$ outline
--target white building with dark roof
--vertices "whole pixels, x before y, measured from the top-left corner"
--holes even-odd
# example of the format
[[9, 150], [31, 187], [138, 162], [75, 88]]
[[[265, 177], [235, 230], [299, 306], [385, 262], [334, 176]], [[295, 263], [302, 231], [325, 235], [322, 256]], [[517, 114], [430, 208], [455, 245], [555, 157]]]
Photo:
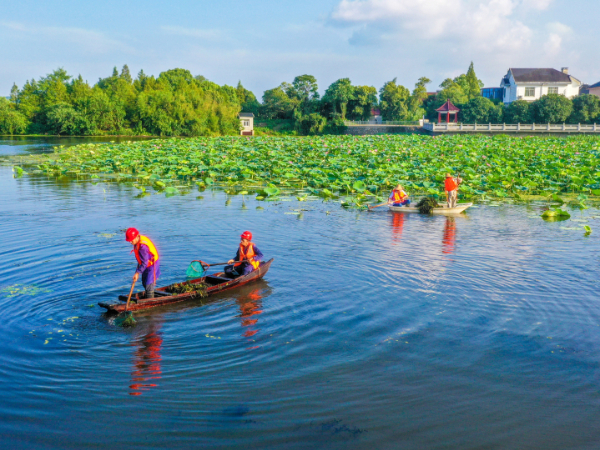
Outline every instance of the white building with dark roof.
[[579, 95], [579, 90], [582, 83], [577, 79], [569, 74], [568, 68], [564, 67], [561, 71], [550, 68], [543, 68], [539, 69], [531, 68], [510, 68], [507, 73], [503, 78], [500, 86], [503, 90], [503, 103], [508, 104], [516, 100], [534, 101], [548, 94], [559, 94], [571, 98]]
[[254, 113], [246, 113], [242, 112], [237, 116], [240, 120], [240, 127], [241, 125], [240, 135], [247, 136], [253, 136], [254, 134], [253, 124], [254, 118]]

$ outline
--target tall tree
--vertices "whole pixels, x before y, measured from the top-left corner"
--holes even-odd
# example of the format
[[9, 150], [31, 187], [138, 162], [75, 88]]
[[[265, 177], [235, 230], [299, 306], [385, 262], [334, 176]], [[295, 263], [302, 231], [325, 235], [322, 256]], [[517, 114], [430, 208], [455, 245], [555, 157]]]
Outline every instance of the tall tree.
[[426, 77], [421, 77], [417, 82], [409, 100], [409, 113], [412, 120], [417, 120], [421, 118], [426, 112], [422, 107], [423, 103], [428, 97], [426, 85], [432, 81]]
[[288, 86], [291, 86], [287, 83], [282, 83], [282, 85], [264, 92], [263, 97], [263, 104], [260, 109], [260, 115], [268, 119], [291, 119], [297, 104], [297, 100], [291, 99], [286, 91], [289, 90]]
[[127, 83], [131, 84], [133, 81], [131, 76], [130, 71], [127, 64], [125, 64], [122, 69], [120, 76], [120, 78], [124, 79]]
[[19, 90], [17, 85], [15, 84], [17, 83], [13, 83], [10, 94], [10, 101], [15, 104], [17, 103]]
[[349, 78], [343, 78], [336, 81], [329, 86], [324, 95], [323, 100], [326, 103], [331, 104], [333, 115], [340, 114], [341, 119], [345, 119], [346, 115], [348, 102], [354, 98], [354, 89]]
[[407, 120], [409, 112], [409, 103], [410, 91], [403, 86], [396, 83], [396, 77], [393, 80], [386, 83], [384, 85], [380, 90], [380, 109], [383, 120], [392, 121]]
[[316, 104], [319, 99], [318, 86], [316, 78], [314, 76], [305, 74], [294, 78], [292, 85], [293, 88], [288, 95], [295, 96], [299, 101], [300, 114], [304, 115], [312, 113], [316, 108]]
[[481, 96], [481, 88], [483, 88], [484, 84], [481, 80], [478, 79], [476, 75], [474, 69], [474, 65], [472, 61], [465, 76], [466, 86], [465, 92], [469, 99], [475, 98]]
[[252, 113], [256, 116], [258, 113], [260, 105], [255, 96], [252, 92], [246, 89], [242, 86], [241, 81], [239, 81], [236, 90], [237, 97], [241, 107], [241, 112], [248, 112]]
[[353, 97], [348, 103], [347, 112], [347, 118], [351, 120], [358, 120], [363, 121], [368, 120], [371, 116], [372, 109], [377, 105], [377, 91], [375, 87], [369, 86], [355, 86]]

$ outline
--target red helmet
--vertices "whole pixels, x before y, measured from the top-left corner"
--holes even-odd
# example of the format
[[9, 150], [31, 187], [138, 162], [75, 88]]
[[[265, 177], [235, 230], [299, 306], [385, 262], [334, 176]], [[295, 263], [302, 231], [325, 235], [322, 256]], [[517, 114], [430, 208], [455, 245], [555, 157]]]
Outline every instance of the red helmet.
[[137, 229], [133, 228], [128, 228], [126, 231], [126, 241], [128, 242], [132, 242], [135, 238], [139, 236], [139, 232]]
[[249, 231], [244, 231], [241, 236], [241, 239], [246, 239], [250, 241], [252, 240], [252, 233]]

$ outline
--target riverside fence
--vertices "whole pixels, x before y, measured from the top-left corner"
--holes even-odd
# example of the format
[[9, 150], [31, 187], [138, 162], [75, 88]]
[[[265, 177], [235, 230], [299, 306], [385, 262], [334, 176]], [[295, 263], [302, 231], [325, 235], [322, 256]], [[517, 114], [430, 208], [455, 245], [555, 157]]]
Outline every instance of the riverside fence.
[[600, 133], [600, 125], [596, 124], [538, 124], [534, 123], [528, 124], [474, 124], [452, 123], [423, 123], [423, 129], [433, 132], [493, 132], [511, 132], [570, 133]]

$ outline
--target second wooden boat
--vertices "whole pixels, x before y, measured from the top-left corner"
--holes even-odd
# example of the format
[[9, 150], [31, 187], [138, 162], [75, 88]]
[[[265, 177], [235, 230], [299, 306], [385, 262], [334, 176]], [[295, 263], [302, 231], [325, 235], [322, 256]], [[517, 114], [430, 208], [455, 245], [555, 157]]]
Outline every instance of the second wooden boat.
[[[230, 289], [242, 286], [251, 282], [262, 278], [268, 271], [273, 259], [270, 260], [260, 265], [259, 268], [246, 275], [231, 279], [224, 276], [224, 272], [221, 272], [188, 281], [192, 283], [198, 283], [202, 282], [208, 285], [207, 291], [208, 297], [224, 290]], [[133, 301], [129, 304], [129, 311], [134, 311], [143, 310], [193, 299], [197, 297], [196, 292], [190, 292], [179, 294], [172, 294], [168, 292], [170, 285], [155, 289], [155, 298], [151, 299], [143, 299], [143, 292], [136, 293], [132, 298]], [[126, 295], [119, 296], [120, 303], [113, 303], [101, 302], [97, 304], [111, 313], [119, 313], [125, 311], [125, 302], [128, 300]]]
[[[473, 205], [473, 203], [463, 203], [457, 204], [455, 208], [450, 208], [446, 205], [434, 208], [432, 214], [458, 214], [464, 212], [465, 210]], [[389, 209], [394, 212], [410, 213], [419, 212], [418, 208], [411, 206], [404, 206], [400, 207], [396, 206], [389, 206]]]

